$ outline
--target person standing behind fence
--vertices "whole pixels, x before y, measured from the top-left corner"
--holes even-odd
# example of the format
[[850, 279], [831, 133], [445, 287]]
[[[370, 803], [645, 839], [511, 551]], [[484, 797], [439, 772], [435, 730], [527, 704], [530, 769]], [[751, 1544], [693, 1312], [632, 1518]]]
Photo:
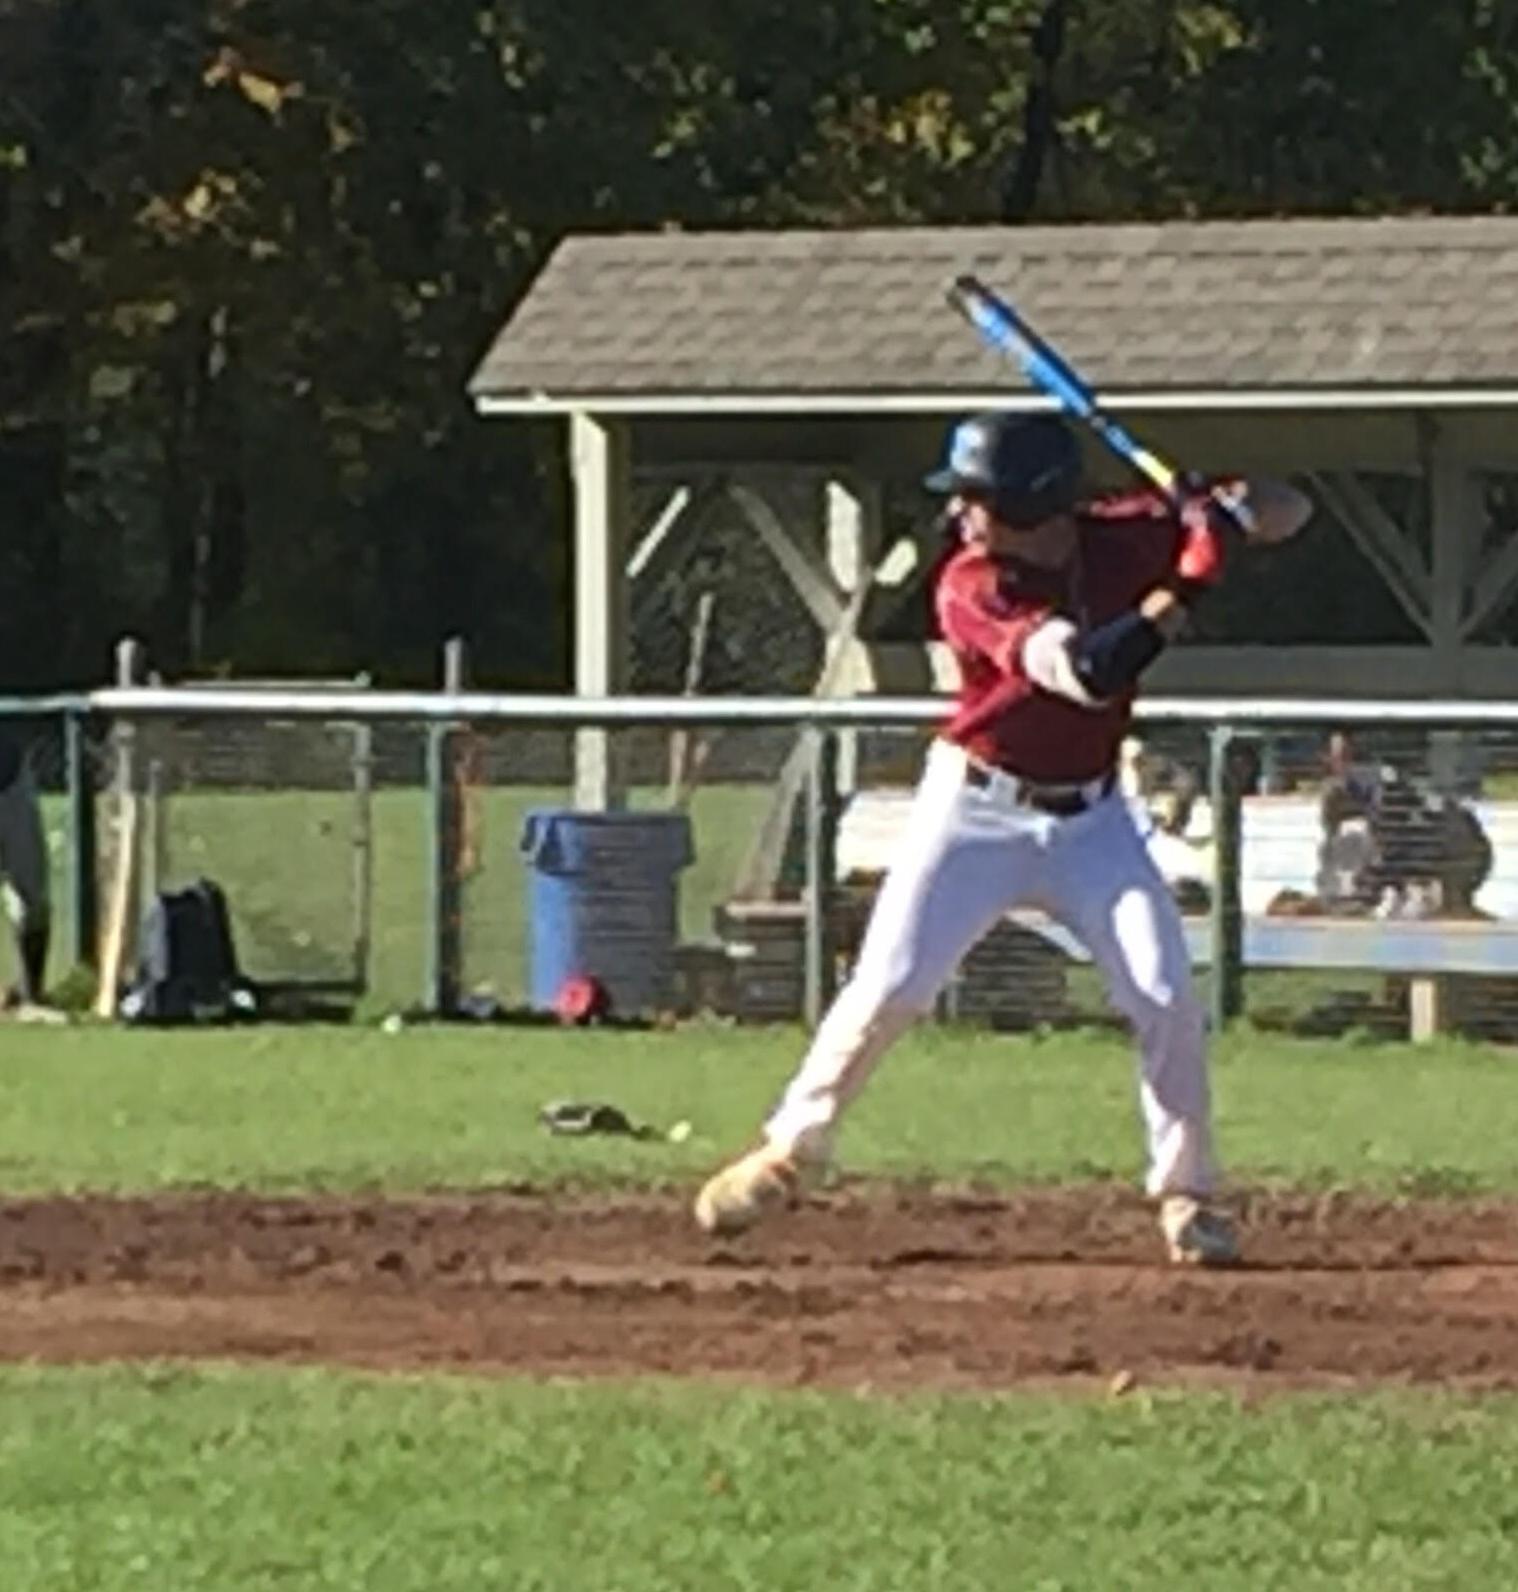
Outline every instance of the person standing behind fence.
[[0, 873], [7, 916], [15, 934], [19, 975], [17, 987], [6, 995], [6, 1007], [22, 1018], [39, 1017], [44, 1013], [45, 979], [51, 932], [51, 911], [47, 849], [37, 790], [21, 736], [13, 729], [0, 728]]

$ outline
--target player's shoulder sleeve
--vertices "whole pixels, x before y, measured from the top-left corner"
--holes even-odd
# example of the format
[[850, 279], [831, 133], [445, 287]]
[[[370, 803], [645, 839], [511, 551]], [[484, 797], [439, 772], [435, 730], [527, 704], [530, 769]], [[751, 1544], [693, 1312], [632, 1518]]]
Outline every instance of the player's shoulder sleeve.
[[935, 591], [935, 601], [940, 621], [947, 624], [951, 616], [972, 611], [986, 618], [1005, 619], [1013, 616], [1017, 603], [1015, 581], [997, 567], [991, 559], [976, 551], [965, 549], [955, 554], [945, 565], [940, 573]]
[[1029, 630], [1049, 614], [1048, 599], [1019, 591], [1014, 577], [982, 554], [967, 551], [953, 558], [942, 571], [934, 598], [941, 634], [950, 645], [964, 652], [983, 655], [1001, 669], [1009, 668]]
[[980, 573], [977, 560], [965, 550], [960, 549], [947, 558], [938, 570], [933, 590], [934, 605], [941, 623], [953, 606], [960, 602], [973, 599]]

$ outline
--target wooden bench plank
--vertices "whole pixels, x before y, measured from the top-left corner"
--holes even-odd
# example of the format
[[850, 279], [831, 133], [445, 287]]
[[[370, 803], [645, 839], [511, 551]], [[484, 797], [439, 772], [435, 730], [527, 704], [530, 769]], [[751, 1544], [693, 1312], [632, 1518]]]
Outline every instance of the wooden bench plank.
[[[1518, 975], [1518, 922], [1478, 922], [1429, 920], [1378, 920], [1351, 918], [1273, 918], [1245, 915], [1243, 944], [1245, 965], [1250, 968], [1352, 970], [1400, 974], [1447, 974]], [[1038, 912], [1013, 912], [1008, 918], [1039, 934], [1077, 961], [1089, 961], [1089, 955], [1069, 931]], [[1209, 965], [1212, 959], [1211, 925], [1206, 919], [1184, 919], [1189, 954], [1194, 965]]]

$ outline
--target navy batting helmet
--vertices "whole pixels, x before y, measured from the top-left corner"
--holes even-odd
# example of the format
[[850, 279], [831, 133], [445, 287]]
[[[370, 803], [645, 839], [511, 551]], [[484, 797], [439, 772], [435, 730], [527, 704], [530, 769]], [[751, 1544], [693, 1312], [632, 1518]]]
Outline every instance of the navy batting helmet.
[[992, 412], [971, 417], [957, 424], [950, 436], [946, 463], [923, 482], [930, 491], [945, 494], [961, 494], [986, 500], [1001, 519], [1011, 524], [1033, 524], [1070, 508], [1076, 500], [1082, 471], [1079, 445], [1069, 428], [1056, 416]]

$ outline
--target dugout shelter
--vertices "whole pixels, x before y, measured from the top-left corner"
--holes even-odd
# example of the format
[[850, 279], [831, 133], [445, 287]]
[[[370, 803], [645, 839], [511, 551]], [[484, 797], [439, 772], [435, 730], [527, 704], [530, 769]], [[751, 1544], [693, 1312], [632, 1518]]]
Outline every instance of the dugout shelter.
[[[574, 567], [574, 685], [581, 695], [607, 695], [647, 686], [634, 673], [638, 597], [735, 515], [810, 633], [804, 688], [827, 694], [916, 693], [946, 684], [936, 646], [915, 630], [912, 591], [931, 559], [923, 504], [912, 495], [954, 416], [983, 407], [1048, 408], [1015, 368], [983, 349], [943, 297], [955, 274], [972, 270], [1007, 297], [1098, 387], [1110, 409], [1161, 452], [1196, 469], [1263, 470], [1301, 480], [1320, 510], [1300, 543], [1250, 568], [1206, 633], [1162, 659], [1151, 684], [1166, 695], [1487, 697], [1511, 692], [1518, 681], [1518, 217], [1428, 217], [993, 227], [576, 235], [563, 239], [495, 337], [468, 386], [482, 418], [548, 424], [563, 434]], [[612, 737], [588, 730], [578, 738], [576, 802], [590, 809], [616, 805], [621, 795]], [[1124, 478], [1092, 443], [1091, 466], [1100, 478]]]

